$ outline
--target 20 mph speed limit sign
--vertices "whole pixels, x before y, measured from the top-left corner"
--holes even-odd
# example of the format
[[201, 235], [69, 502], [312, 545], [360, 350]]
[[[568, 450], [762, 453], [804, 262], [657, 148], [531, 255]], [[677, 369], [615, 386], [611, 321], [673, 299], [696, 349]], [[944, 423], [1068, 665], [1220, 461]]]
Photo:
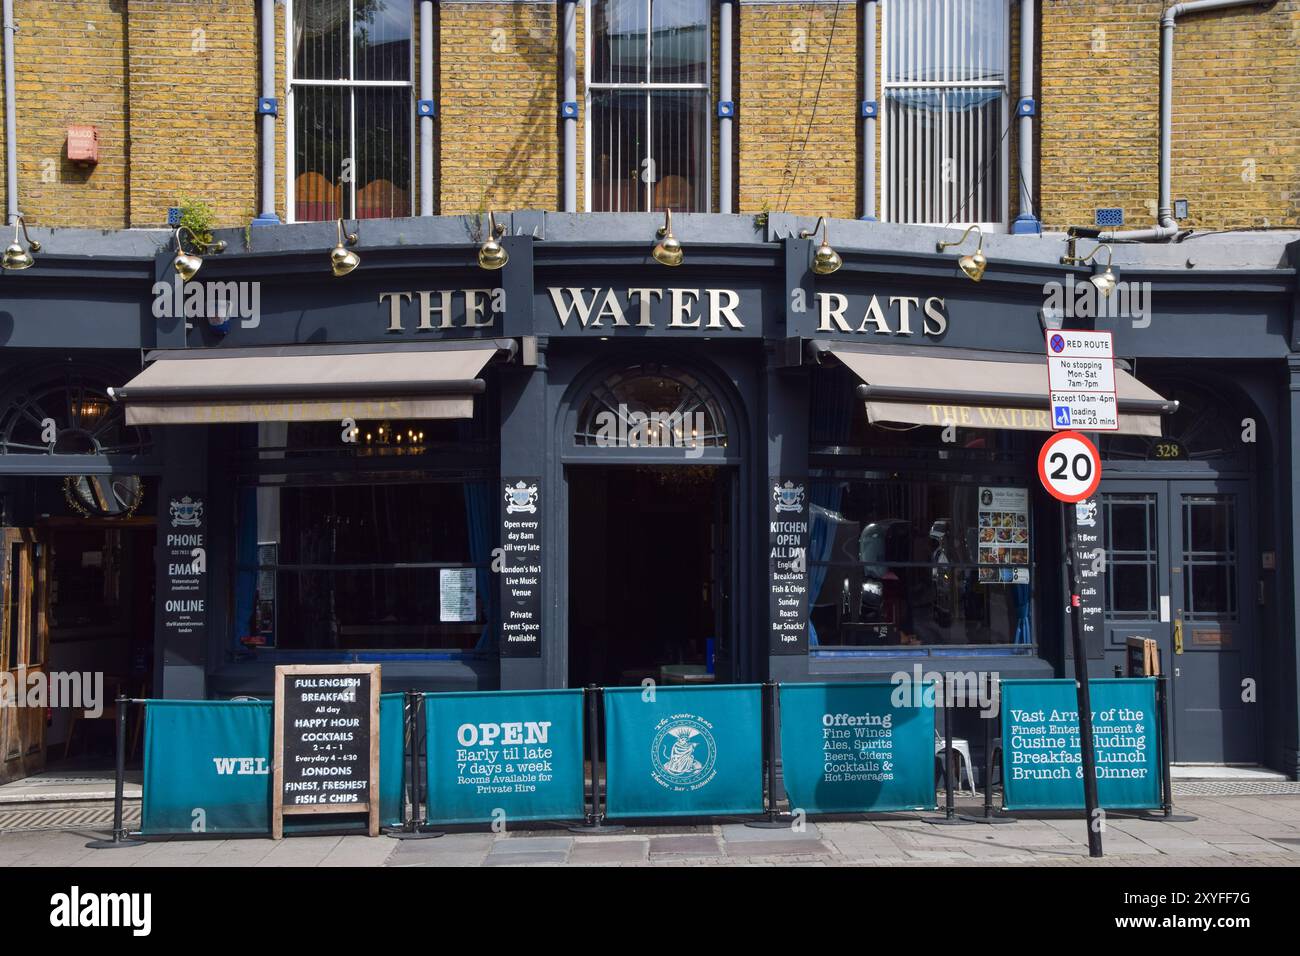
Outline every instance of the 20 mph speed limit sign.
[[1078, 432], [1063, 431], [1055, 434], [1044, 443], [1038, 458], [1038, 475], [1042, 484], [1051, 495], [1062, 502], [1071, 503], [1086, 499], [1096, 491], [1101, 477], [1101, 465], [1097, 449], [1090, 440]]

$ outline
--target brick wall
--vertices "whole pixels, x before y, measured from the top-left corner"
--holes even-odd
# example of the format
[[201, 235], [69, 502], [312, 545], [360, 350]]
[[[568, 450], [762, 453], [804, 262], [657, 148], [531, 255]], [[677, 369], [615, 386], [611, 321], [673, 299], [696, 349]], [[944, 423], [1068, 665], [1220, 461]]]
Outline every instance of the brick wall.
[[[1175, 28], [1172, 197], [1189, 199], [1190, 214], [1183, 224], [1202, 229], [1300, 225], [1300, 112], [1294, 105], [1300, 94], [1300, 2], [1281, 0], [1269, 9], [1251, 6], [1180, 17]], [[1042, 9], [1040, 188], [1045, 226], [1093, 223], [1095, 206], [1122, 206], [1127, 225], [1141, 227], [1153, 224], [1158, 190], [1159, 22], [1164, 2], [1083, 3], [1079, 0], [1057, 0]]]
[[443, 3], [438, 6], [440, 40], [438, 62], [440, 209], [442, 214], [468, 214], [480, 209], [538, 208], [557, 209], [560, 202], [559, 64], [558, 7], [548, 3]]
[[738, 113], [738, 211], [758, 213], [762, 210], [853, 218], [859, 214], [860, 176], [858, 131], [860, 4], [848, 3], [806, 3], [738, 4], [739, 53], [735, 88]]
[[[57, 4], [35, 0], [16, 0], [15, 69], [16, 121], [20, 211], [32, 225], [80, 225], [105, 228], [125, 226], [128, 200], [128, 124], [124, 78], [126, 59], [126, 0], [66, 0]], [[67, 127], [74, 124], [98, 127], [100, 162], [87, 168], [69, 163], [66, 152]], [[4, 149], [4, 127], [0, 123], [0, 157]], [[5, 177], [0, 173], [0, 196], [6, 192]]]
[[[252, 108], [259, 90], [257, 0], [15, 0], [20, 208], [33, 224], [101, 227], [156, 226], [184, 194], [212, 204], [222, 225], [241, 224], [259, 210], [259, 124]], [[1181, 17], [1176, 30], [1173, 195], [1191, 202], [1187, 225], [1202, 229], [1300, 225], [1300, 58], [1300, 0]], [[1097, 206], [1121, 206], [1130, 227], [1153, 220], [1157, 188], [1159, 18], [1164, 0], [1040, 0], [1038, 119], [1034, 189], [1047, 228], [1091, 223]], [[860, 213], [860, 3], [738, 3], [735, 8], [736, 211], [774, 210], [852, 218]], [[436, 7], [436, 211], [464, 215], [482, 208], [557, 208], [561, 202], [560, 7], [553, 3], [447, 2]], [[287, 122], [284, 3], [277, 3], [277, 213], [286, 211]], [[66, 129], [75, 122], [99, 128], [101, 162], [94, 168], [75, 167], [65, 159]], [[579, 207], [585, 209], [585, 7], [578, 3]], [[1008, 112], [1018, 98], [1018, 8], [1012, 3]], [[1014, 125], [1008, 136], [1010, 218], [1017, 214], [1017, 145]], [[713, 208], [717, 209], [718, 121], [712, 117]], [[712, 101], [717, 99], [717, 20], [715, 7]], [[419, 182], [418, 122], [413, 180]], [[418, 48], [419, 3], [413, 3]]]

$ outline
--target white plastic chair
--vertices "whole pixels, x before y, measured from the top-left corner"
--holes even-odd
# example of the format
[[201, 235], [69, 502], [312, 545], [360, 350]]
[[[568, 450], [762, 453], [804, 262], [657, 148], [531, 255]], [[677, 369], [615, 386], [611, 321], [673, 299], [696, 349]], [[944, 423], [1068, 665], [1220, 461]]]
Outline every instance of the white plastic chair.
[[[973, 764], [968, 741], [961, 738], [954, 737], [951, 742], [953, 751], [959, 756], [958, 777], [956, 789], [960, 789], [961, 781], [961, 772], [964, 768], [966, 777], [969, 782], [972, 796], [977, 796], [973, 773]], [[945, 744], [944, 739], [936, 730], [935, 739], [935, 757], [945, 752]], [[950, 763], [945, 756], [944, 770], [946, 775], [949, 771]]]

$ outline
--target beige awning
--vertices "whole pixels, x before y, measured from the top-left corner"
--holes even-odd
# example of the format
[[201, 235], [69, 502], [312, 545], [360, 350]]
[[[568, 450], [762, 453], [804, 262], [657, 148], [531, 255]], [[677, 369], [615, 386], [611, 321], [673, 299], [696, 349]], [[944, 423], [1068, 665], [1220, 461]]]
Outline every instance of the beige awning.
[[288, 421], [338, 421], [345, 418], [455, 419], [472, 417], [474, 396], [485, 389], [480, 372], [510, 342], [478, 341], [389, 349], [347, 346], [179, 350], [150, 353], [151, 364], [124, 387], [110, 390], [111, 396], [125, 404], [127, 425], [207, 424]]
[[[1051, 431], [1046, 357], [1020, 353], [999, 353], [956, 350], [881, 348], [868, 351], [833, 347], [827, 350], [863, 380], [858, 394], [865, 399], [869, 422], [1041, 431]], [[1160, 416], [1175, 409], [1176, 403], [1168, 401], [1117, 366], [1115, 373], [1120, 434], [1161, 436]]]

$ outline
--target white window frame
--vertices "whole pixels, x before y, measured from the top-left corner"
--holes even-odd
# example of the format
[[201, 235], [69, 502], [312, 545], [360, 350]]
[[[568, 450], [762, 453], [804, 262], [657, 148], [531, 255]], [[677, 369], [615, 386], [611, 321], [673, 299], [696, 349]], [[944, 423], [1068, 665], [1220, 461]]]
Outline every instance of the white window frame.
[[[1003, 81], [958, 81], [886, 82], [891, 73], [891, 58], [889, 20], [892, 10], [910, 0], [883, 0], [881, 16], [881, 64], [878, 94], [881, 140], [879, 169], [881, 221], [890, 222], [891, 199], [890, 194], [891, 170], [887, 165], [891, 152], [891, 133], [888, 114], [886, 90], [929, 89], [996, 89], [1001, 91], [1001, 114], [1003, 125], [1000, 135], [1001, 198], [1000, 221], [988, 222], [965, 219], [950, 223], [946, 221], [958, 211], [952, 207], [945, 194], [940, 201], [940, 211], [943, 221], [934, 222], [902, 220], [917, 225], [951, 226], [962, 229], [976, 224], [985, 232], [1007, 232], [1009, 217], [1009, 184], [1010, 136], [1007, 130], [1014, 119], [1010, 112], [1011, 46], [1010, 0], [1002, 0], [1003, 49], [1005, 54], [1002, 66]], [[958, 62], [955, 55], [960, 52], [960, 39], [945, 28], [945, 43], [954, 57], [948, 62]], [[963, 140], [957, 150], [967, 150], [971, 147]], [[940, 144], [940, 155], [948, 153]], [[895, 14], [906, 18], [906, 13]]]
[[[296, 215], [295, 89], [302, 87], [323, 87], [344, 88], [350, 90], [349, 133], [350, 152], [355, 153], [356, 138], [355, 119], [355, 90], [359, 88], [406, 88], [408, 92], [409, 158], [410, 180], [407, 192], [411, 203], [406, 215], [413, 216], [417, 197], [415, 92], [416, 46], [416, 3], [410, 0], [410, 33], [408, 67], [408, 81], [353, 80], [349, 78], [334, 80], [307, 80], [294, 78], [294, 5], [312, 0], [285, 0], [285, 35], [286, 91], [284, 99], [286, 142], [286, 222], [298, 222]], [[348, 0], [349, 10], [348, 74], [350, 78], [355, 73], [354, 0]], [[353, 154], [353, 175], [349, 183], [347, 206], [355, 216], [357, 182], [355, 158]]]
[[[592, 13], [593, 4], [602, 0], [585, 0], [585, 11], [584, 168], [585, 208], [587, 212], [592, 212], [592, 91], [642, 91], [646, 99], [646, 145], [653, 141], [653, 117], [650, 105], [652, 92], [680, 90], [704, 92], [705, 130], [705, 187], [703, 208], [698, 212], [711, 212], [713, 207], [712, 172], [712, 146], [713, 112], [712, 81], [714, 64], [712, 60], [713, 14], [715, 3], [708, 3], [708, 37], [706, 46], [709, 51], [705, 82], [701, 84], [652, 82], [628, 83], [597, 83], [592, 80], [594, 32]], [[653, 37], [652, 0], [645, 0], [647, 32], [645, 75], [649, 78], [653, 49]], [[646, 184], [646, 209], [653, 211], [653, 193], [656, 180]], [[639, 165], [644, 173], [644, 159], [654, 157], [643, 157]]]

